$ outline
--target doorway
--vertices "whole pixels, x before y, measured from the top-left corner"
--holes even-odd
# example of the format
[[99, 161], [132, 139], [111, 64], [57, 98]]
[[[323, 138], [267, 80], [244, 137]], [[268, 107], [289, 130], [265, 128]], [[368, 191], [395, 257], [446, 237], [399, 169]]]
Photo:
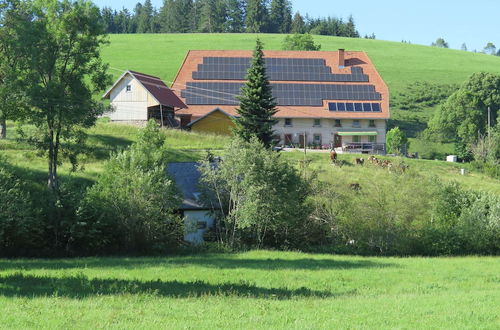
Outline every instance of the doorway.
[[337, 148], [342, 147], [342, 136], [341, 136], [337, 134], [335, 134], [334, 137], [334, 147]]

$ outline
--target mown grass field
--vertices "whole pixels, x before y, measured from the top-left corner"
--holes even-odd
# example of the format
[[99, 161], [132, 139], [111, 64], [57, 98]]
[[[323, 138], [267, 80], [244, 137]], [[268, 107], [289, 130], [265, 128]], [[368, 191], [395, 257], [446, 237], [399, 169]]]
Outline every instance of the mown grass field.
[[67, 328], [186, 328], [266, 328], [281, 329], [346, 328], [455, 329], [498, 329], [500, 322], [500, 265], [498, 258], [491, 257], [435, 258], [371, 258], [285, 252], [254, 251], [245, 253], [152, 258], [95, 258], [52, 260], [0, 260], [0, 323], [2, 328], [62, 329]]

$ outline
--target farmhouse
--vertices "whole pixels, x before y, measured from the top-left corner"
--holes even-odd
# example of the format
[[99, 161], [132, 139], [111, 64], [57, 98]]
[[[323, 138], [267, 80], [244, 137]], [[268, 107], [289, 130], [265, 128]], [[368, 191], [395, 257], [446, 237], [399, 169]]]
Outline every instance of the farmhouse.
[[180, 162], [176, 163], [169, 163], [167, 167], [167, 173], [175, 181], [177, 186], [183, 197], [183, 201], [179, 210], [184, 217], [185, 231], [184, 240], [194, 244], [198, 244], [204, 241], [203, 237], [205, 232], [214, 226], [214, 218], [211, 216], [209, 207], [203, 205], [200, 200], [199, 183], [201, 174], [198, 170], [199, 163], [193, 162]]
[[164, 127], [179, 127], [180, 123], [174, 119], [174, 109], [186, 108], [185, 104], [166, 86], [162, 80], [157, 77], [133, 71], [127, 71], [121, 76], [109, 90], [102, 97], [110, 100], [113, 111], [106, 114], [112, 121], [133, 122], [145, 122], [152, 118], [156, 120]]
[[[385, 153], [385, 143], [386, 121], [389, 117], [389, 97], [388, 88], [365, 53], [358, 51], [340, 51], [264, 51], [267, 72], [279, 109], [275, 117], [279, 122], [273, 127], [280, 145], [327, 147], [333, 146], [341, 152], [345, 151]], [[252, 55], [252, 51], [219, 51], [189, 51], [172, 85], [173, 90], [186, 106], [175, 111], [175, 116], [182, 125], [194, 131], [214, 132], [228, 135], [233, 124], [232, 117], [237, 116], [238, 96], [245, 79]]]

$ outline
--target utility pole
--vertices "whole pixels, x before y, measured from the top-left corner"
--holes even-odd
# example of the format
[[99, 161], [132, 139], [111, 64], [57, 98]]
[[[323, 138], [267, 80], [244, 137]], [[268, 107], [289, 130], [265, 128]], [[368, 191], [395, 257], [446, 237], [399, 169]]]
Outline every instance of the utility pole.
[[488, 109], [488, 132], [487, 130], [488, 136], [488, 145], [490, 148], [491, 142], [490, 138], [491, 134], [491, 110], [489, 106]]
[[164, 127], [163, 116], [162, 104], [160, 104], [160, 112], [161, 124], [161, 128], [162, 128]]

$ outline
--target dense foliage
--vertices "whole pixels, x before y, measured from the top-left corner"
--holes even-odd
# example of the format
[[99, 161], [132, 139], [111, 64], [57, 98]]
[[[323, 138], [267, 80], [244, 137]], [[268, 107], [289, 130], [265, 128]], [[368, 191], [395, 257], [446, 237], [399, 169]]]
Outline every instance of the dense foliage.
[[406, 153], [408, 146], [408, 140], [404, 132], [397, 127], [395, 127], [388, 131], [386, 135], [386, 139], [387, 153], [400, 155]]
[[310, 34], [306, 33], [307, 34], [295, 34], [291, 36], [286, 36], [283, 42], [282, 49], [285, 50], [291, 50], [312, 51], [318, 51], [322, 48], [320, 44], [315, 44], [313, 38]]
[[104, 112], [104, 106], [92, 98], [93, 94], [101, 91], [111, 82], [107, 72], [107, 65], [103, 64], [100, 57], [101, 46], [105, 43], [104, 29], [101, 24], [99, 9], [89, 1], [84, 0], [72, 2], [67, 0], [29, 1], [8, 0], [6, 9], [1, 17], [2, 35], [9, 35], [0, 39], [0, 47], [7, 57], [15, 59], [16, 67], [15, 75], [19, 83], [14, 86], [18, 92], [24, 94], [30, 111], [26, 111], [24, 119], [37, 127], [37, 134], [30, 137], [29, 141], [48, 157], [48, 187], [55, 193], [58, 189], [58, 166], [61, 161], [61, 153], [67, 154], [74, 165], [85, 134], [83, 129], [92, 126], [99, 115]]
[[425, 109], [439, 105], [445, 102], [459, 87], [455, 85], [439, 84], [423, 81], [418, 81], [413, 83], [408, 84], [403, 91], [391, 96], [391, 106], [401, 110], [410, 111], [421, 111]]
[[304, 236], [308, 235], [306, 218], [308, 214], [306, 200], [308, 193], [308, 186], [296, 170], [285, 161], [280, 158], [279, 154], [268, 149], [254, 137], [248, 142], [236, 138], [227, 148], [221, 162], [215, 163], [208, 161], [204, 162], [200, 168], [207, 206], [214, 206], [214, 213], [217, 219], [216, 232], [218, 241], [233, 248], [238, 246], [292, 248], [299, 245]]
[[263, 47], [262, 43], [257, 39], [256, 47], [254, 51], [250, 67], [247, 74], [245, 83], [241, 89], [241, 95], [237, 97], [240, 102], [239, 106], [236, 110], [240, 116], [234, 119], [236, 125], [234, 129], [234, 134], [247, 141], [255, 137], [267, 147], [272, 145], [274, 133], [273, 126], [278, 122], [273, 116], [277, 111], [276, 104], [268, 79], [264, 62]]
[[[355, 191], [350, 187], [348, 179], [340, 176], [336, 178], [336, 184], [323, 186], [315, 197], [316, 209], [313, 215], [313, 222], [308, 228], [317, 227], [314, 231], [323, 248], [345, 253], [415, 255], [469, 254], [473, 253], [486, 254], [500, 254], [500, 197], [494, 194], [465, 191], [456, 183], [442, 183], [436, 178], [422, 176], [412, 172], [403, 174], [394, 174], [379, 180], [374, 177], [373, 185], [364, 185]], [[323, 228], [322, 234], [318, 235], [318, 228]]]
[[180, 198], [173, 181], [167, 177], [165, 169], [166, 157], [164, 146], [165, 139], [154, 122], [150, 121], [147, 126], [141, 133], [137, 142], [128, 149], [113, 156], [95, 185], [87, 190], [77, 212], [78, 221], [72, 228], [73, 241], [72, 245], [75, 250], [88, 253], [142, 253], [163, 251], [178, 247], [182, 239], [182, 226], [180, 218], [173, 212], [180, 204]]
[[298, 11], [292, 19], [292, 5], [290, 0], [273, 0], [269, 1], [257, 0], [164, 0], [162, 8], [157, 9], [153, 8], [150, 0], [145, 0], [145, 3], [137, 3], [132, 13], [124, 7], [120, 12], [107, 7], [101, 8], [102, 20], [108, 33], [174, 33], [203, 32], [212, 33], [216, 32], [233, 33], [247, 32], [252, 33], [306, 33], [350, 37], [359, 37], [353, 18], [349, 17], [347, 21], [333, 17], [311, 19], [306, 15], [305, 19]]

